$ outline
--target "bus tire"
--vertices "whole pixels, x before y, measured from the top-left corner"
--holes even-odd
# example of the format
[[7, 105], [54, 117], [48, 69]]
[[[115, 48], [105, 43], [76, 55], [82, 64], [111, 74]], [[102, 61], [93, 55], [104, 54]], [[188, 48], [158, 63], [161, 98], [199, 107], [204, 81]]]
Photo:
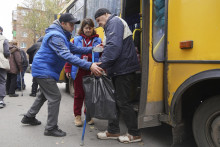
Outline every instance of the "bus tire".
[[74, 96], [74, 81], [71, 77], [69, 80], [69, 92], [72, 97]]
[[220, 147], [220, 96], [215, 96], [204, 101], [204, 102], [200, 104], [195, 113], [193, 119], [193, 132], [195, 140], [198, 146], [199, 147]]

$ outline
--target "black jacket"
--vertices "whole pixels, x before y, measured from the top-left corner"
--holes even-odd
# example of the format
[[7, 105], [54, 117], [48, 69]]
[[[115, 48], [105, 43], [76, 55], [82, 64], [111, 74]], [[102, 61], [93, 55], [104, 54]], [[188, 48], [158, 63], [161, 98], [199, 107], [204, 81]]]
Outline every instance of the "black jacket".
[[102, 63], [100, 67], [107, 70], [107, 74], [110, 76], [114, 76], [126, 74], [134, 72], [139, 70], [139, 65], [135, 48], [134, 43], [132, 38], [132, 34], [127, 24], [124, 20], [120, 18], [115, 15], [111, 15], [107, 21], [105, 26], [104, 29], [106, 37], [106, 45], [104, 41], [104, 50], [100, 59]]
[[34, 44], [29, 48], [28, 47], [27, 53], [29, 56], [29, 64], [32, 64], [34, 56], [39, 48], [40, 48], [42, 43], [43, 37], [40, 37], [36, 43]]

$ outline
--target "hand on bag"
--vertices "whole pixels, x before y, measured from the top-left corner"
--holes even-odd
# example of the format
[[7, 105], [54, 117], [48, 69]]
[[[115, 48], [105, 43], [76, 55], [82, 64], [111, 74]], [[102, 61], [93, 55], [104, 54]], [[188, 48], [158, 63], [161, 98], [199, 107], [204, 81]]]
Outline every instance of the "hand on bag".
[[69, 80], [70, 76], [70, 73], [68, 72], [67, 71], [66, 76]]
[[91, 72], [96, 76], [101, 76], [104, 70], [97, 65], [100, 65], [102, 63], [100, 62], [96, 63], [92, 63], [91, 67], [90, 68]]

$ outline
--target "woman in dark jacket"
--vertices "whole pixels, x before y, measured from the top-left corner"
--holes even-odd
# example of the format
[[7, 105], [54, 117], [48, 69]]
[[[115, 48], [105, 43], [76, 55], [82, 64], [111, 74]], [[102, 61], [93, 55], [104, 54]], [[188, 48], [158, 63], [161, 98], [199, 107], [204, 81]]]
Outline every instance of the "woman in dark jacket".
[[[68, 63], [66, 63], [65, 67], [65, 71], [68, 78], [71, 76], [72, 79], [74, 79], [74, 108], [75, 122], [75, 126], [80, 127], [82, 126], [81, 113], [81, 111], [83, 104], [85, 96], [83, 88], [82, 81], [83, 76], [90, 75], [91, 73], [91, 71], [82, 69], [83, 68], [79, 68]], [[94, 29], [94, 23], [92, 19], [87, 18], [82, 21], [81, 27], [78, 32], [79, 36], [74, 37], [74, 42], [72, 43], [78, 47], [83, 47], [96, 46], [101, 43], [101, 38], [100, 40], [99, 36]], [[92, 60], [92, 54], [85, 54], [81, 55], [76, 55], [80, 58], [91, 62]], [[89, 125], [94, 124], [93, 120], [87, 114], [87, 121]], [[94, 55], [95, 57], [95, 62], [98, 62], [99, 53], [95, 53]]]
[[17, 43], [15, 42], [11, 42], [10, 45], [9, 49], [11, 54], [10, 59], [9, 57], [10, 71], [9, 70], [7, 74], [6, 87], [6, 93], [9, 94], [10, 97], [17, 97], [20, 95], [16, 94], [15, 95], [15, 90], [17, 86], [17, 74], [22, 71], [22, 63], [20, 51], [18, 47], [17, 48]]

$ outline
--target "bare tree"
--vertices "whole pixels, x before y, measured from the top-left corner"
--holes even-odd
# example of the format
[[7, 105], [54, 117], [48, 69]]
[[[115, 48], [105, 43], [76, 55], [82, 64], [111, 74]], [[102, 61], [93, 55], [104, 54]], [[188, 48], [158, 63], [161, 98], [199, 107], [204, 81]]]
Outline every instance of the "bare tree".
[[35, 43], [37, 38], [44, 35], [45, 34], [45, 30], [54, 20], [55, 13], [56, 15], [62, 8], [62, 6], [65, 2], [65, 4], [69, 2], [69, 0], [24, 0], [23, 3], [24, 7], [28, 10], [26, 15], [24, 18], [24, 26], [27, 30], [28, 28], [28, 35], [31, 42]]

